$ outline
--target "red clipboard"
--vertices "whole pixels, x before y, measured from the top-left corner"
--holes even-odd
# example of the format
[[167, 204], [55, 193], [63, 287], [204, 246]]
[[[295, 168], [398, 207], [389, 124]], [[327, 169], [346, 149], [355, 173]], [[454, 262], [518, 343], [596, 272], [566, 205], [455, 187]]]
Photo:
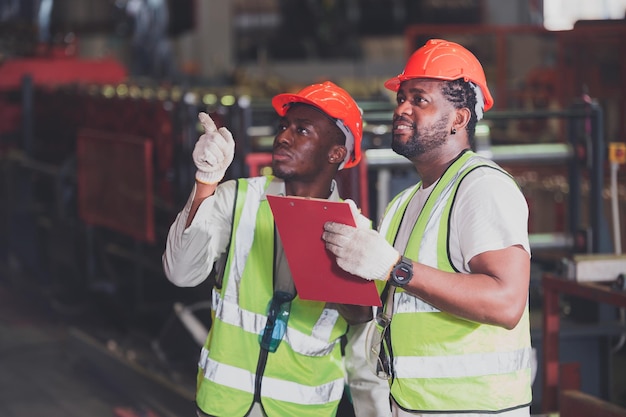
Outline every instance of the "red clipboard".
[[320, 199], [289, 196], [281, 196], [267, 195], [277, 228], [281, 238], [286, 256], [298, 294], [301, 299], [358, 305], [381, 306], [381, 301], [375, 283], [350, 274], [339, 267], [336, 263], [334, 255], [325, 248], [325, 243], [322, 238], [323, 226], [328, 220], [355, 226], [355, 221], [349, 205], [344, 202], [336, 202]]

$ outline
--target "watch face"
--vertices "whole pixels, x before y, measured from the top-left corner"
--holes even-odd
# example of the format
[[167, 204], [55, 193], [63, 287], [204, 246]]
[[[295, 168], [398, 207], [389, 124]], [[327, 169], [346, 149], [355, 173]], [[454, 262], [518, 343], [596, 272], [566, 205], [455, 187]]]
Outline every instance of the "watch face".
[[401, 284], [403, 284], [407, 282], [411, 279], [412, 275], [412, 271], [411, 267], [407, 265], [402, 263], [395, 268], [393, 272], [393, 276], [395, 281]]

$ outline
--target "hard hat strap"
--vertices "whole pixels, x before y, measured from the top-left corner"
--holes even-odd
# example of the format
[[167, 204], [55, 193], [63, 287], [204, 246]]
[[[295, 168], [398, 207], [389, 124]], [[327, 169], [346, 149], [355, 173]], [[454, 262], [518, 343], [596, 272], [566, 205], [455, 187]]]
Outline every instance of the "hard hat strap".
[[483, 118], [484, 100], [484, 96], [482, 92], [482, 89], [476, 84], [470, 81], [469, 83], [472, 88], [474, 89], [476, 97], [476, 101], [475, 112], [477, 116], [477, 121], [481, 120]]
[[346, 139], [345, 142], [345, 146], [347, 150], [347, 154], [346, 157], [339, 167], [339, 170], [343, 169], [346, 163], [350, 161], [354, 156], [355, 140], [353, 135], [349, 128], [346, 126], [342, 120], [336, 119], [335, 122], [337, 126], [344, 134]]

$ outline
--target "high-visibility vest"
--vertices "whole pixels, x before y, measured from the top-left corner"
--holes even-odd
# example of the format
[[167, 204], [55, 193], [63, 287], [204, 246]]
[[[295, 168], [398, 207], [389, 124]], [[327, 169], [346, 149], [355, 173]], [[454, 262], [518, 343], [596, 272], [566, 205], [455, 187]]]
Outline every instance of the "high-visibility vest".
[[213, 416], [236, 417], [245, 415], [256, 400], [260, 401], [268, 416], [335, 416], [344, 390], [344, 368], [342, 364], [340, 338], [347, 332], [347, 324], [335, 309], [325, 308], [325, 302], [302, 300], [297, 296], [292, 300], [287, 329], [282, 341], [273, 354], [259, 348], [259, 335], [267, 324], [266, 308], [273, 294], [275, 221], [263, 193], [273, 177], [239, 179], [230, 247], [222, 287], [213, 289], [212, 315], [213, 323], [200, 357], [196, 403], [203, 412]]
[[[511, 330], [467, 320], [442, 311], [398, 287], [394, 296], [394, 315], [390, 326], [394, 373], [390, 393], [401, 408], [418, 412], [441, 411], [453, 413], [474, 412], [499, 412], [528, 406], [531, 401], [531, 350], [528, 305], [516, 327]], [[465, 176], [478, 167], [487, 167], [503, 171], [496, 164], [468, 150], [447, 169], [427, 199], [410, 236], [405, 253], [408, 258], [448, 272], [460, 272], [453, 266], [449, 256], [449, 223], [452, 207], [458, 187]], [[380, 231], [392, 245], [408, 204], [421, 183], [400, 193], [388, 206], [387, 213], [381, 224]]]

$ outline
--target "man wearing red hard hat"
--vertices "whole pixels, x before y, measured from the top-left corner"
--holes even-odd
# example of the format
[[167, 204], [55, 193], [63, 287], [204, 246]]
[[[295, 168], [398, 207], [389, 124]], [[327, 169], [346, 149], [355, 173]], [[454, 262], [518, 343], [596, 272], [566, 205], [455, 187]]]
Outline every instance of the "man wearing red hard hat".
[[484, 416], [529, 417], [531, 401], [531, 353], [528, 302], [530, 274], [530, 251], [528, 237], [528, 208], [523, 195], [512, 177], [492, 161], [473, 152], [473, 140], [476, 124], [493, 104], [481, 64], [471, 52], [459, 44], [439, 39], [431, 39], [410, 57], [403, 72], [385, 83], [386, 88], [396, 92], [396, 105], [393, 115], [392, 149], [412, 162], [421, 180], [398, 195], [390, 202], [377, 231], [335, 223], [326, 223], [323, 238], [341, 268], [367, 280], [377, 280], [384, 304], [369, 329], [368, 352], [373, 372], [390, 383], [393, 416]]
[[[291, 274], [267, 199], [268, 195], [300, 196], [340, 201], [340, 196], [334, 178], [338, 170], [357, 165], [361, 159], [362, 119], [360, 108], [347, 92], [330, 81], [308, 86], [294, 94], [279, 94], [271, 101], [280, 118], [272, 152], [272, 175], [228, 180], [220, 183], [234, 157], [235, 143], [230, 132], [224, 127], [218, 129], [207, 113], [200, 113], [199, 118], [205, 130], [195, 145], [193, 160], [197, 168], [195, 185], [187, 203], [170, 228], [163, 260], [164, 271], [169, 280], [179, 286], [196, 286], [208, 277], [218, 259], [226, 263], [213, 288], [212, 303], [212, 324], [200, 355], [196, 401], [199, 416], [237, 417], [242, 416], [293, 416], [306, 417], [335, 416], [343, 395], [347, 370], [357, 413], [364, 416], [390, 416], [388, 384], [360, 371], [353, 365], [343, 363], [341, 340], [348, 332], [347, 350], [361, 353], [365, 350], [363, 329], [372, 316], [371, 307], [338, 305], [301, 299], [297, 295]], [[359, 223], [370, 224], [369, 220], [359, 214], [354, 203], [349, 201]]]

